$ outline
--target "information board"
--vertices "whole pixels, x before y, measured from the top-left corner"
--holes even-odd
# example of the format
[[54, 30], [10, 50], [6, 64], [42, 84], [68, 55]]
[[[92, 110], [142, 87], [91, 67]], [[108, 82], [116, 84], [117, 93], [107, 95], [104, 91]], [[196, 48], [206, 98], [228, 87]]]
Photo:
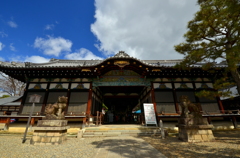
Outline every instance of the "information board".
[[143, 104], [144, 110], [145, 121], [146, 125], [149, 124], [156, 124], [157, 127], [157, 123], [155, 114], [154, 105], [151, 103], [145, 103]]

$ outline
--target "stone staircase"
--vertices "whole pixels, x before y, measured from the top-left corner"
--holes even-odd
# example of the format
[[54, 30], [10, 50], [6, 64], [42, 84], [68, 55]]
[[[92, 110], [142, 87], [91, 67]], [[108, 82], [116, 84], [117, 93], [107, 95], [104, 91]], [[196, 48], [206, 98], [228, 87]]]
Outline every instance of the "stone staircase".
[[160, 135], [161, 133], [159, 129], [159, 127], [147, 126], [149, 127], [138, 125], [101, 125], [103, 126], [93, 127], [87, 127], [84, 129], [83, 130], [83, 138], [100, 137], [110, 137], [127, 136], [139, 136], [156, 135]]

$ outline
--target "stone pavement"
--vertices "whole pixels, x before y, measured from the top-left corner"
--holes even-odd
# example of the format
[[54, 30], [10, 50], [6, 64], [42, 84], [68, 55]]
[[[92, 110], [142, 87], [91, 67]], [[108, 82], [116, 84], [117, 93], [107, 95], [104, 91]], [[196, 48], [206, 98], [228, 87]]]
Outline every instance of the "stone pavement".
[[97, 152], [93, 158], [168, 158], [165, 156], [157, 150], [142, 139], [140, 138], [128, 136], [122, 136], [120, 137], [108, 137], [104, 138], [97, 148], [98, 148]]

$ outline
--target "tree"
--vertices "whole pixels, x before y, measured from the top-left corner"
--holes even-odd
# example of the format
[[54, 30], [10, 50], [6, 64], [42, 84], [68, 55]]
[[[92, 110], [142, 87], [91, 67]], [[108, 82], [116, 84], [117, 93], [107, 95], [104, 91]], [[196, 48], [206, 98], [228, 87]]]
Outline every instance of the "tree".
[[11, 96], [20, 96], [24, 94], [24, 90], [26, 85], [22, 82], [10, 77], [5, 74], [1, 72], [0, 73], [0, 87], [1, 91], [6, 93], [10, 95]]
[[[184, 37], [186, 40], [185, 42], [175, 46], [175, 50], [180, 53], [184, 55], [184, 60], [177, 66], [183, 68], [188, 67], [193, 64], [199, 62], [205, 62], [204, 68], [208, 69], [215, 65], [214, 64], [216, 60], [222, 59], [226, 61], [227, 67], [225, 72], [231, 74], [232, 78], [235, 83], [237, 87], [238, 92], [240, 95], [240, 75], [238, 69], [240, 61], [240, 0], [198, 0], [198, 5], [200, 5], [200, 10], [196, 13], [194, 18], [188, 24], [188, 30]], [[217, 81], [215, 85], [219, 89], [227, 87], [233, 83], [227, 82], [227, 73], [222, 79]], [[222, 93], [217, 95], [224, 95]]]
[[11, 96], [9, 95], [2, 95], [0, 98], [0, 99], [5, 98], [7, 98]]

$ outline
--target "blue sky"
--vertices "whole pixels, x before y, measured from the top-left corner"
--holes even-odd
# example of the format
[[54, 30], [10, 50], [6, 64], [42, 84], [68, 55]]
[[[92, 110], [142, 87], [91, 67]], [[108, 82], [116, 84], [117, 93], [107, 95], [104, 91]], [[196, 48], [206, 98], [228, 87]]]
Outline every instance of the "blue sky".
[[27, 0], [17, 1], [19, 0], [2, 0], [0, 7], [0, 61], [39, 62], [47, 62], [50, 58], [63, 59], [103, 59], [113, 55], [122, 50], [132, 56], [142, 59], [179, 59], [183, 57], [175, 52], [173, 46], [184, 41], [183, 35], [186, 31], [187, 22], [193, 18], [193, 14], [199, 9], [196, 4], [196, 0], [147, 0], [130, 0], [126, 1], [112, 0], [43, 0], [39, 1]]

